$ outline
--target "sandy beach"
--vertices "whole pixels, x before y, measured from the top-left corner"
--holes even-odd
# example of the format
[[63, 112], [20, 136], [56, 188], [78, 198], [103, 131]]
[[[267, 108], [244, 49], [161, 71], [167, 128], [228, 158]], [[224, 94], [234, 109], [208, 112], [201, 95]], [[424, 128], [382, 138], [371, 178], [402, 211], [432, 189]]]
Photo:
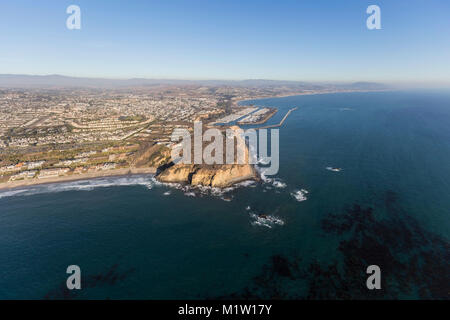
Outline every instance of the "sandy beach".
[[143, 174], [152, 174], [156, 173], [156, 168], [148, 167], [146, 168], [127, 168], [113, 169], [105, 171], [101, 171], [95, 172], [78, 174], [40, 179], [35, 178], [33, 179], [23, 180], [0, 183], [0, 190], [3, 190], [16, 188], [44, 184], [65, 182], [83, 180], [102, 177], [120, 176], [124, 175]]

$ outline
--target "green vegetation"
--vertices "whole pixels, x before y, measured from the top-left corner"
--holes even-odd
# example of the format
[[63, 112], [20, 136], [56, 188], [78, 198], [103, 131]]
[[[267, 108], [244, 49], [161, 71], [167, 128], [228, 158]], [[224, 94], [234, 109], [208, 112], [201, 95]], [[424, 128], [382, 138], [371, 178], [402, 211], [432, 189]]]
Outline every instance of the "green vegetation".
[[145, 116], [141, 115], [136, 115], [132, 116], [122, 116], [118, 118], [121, 121], [136, 121], [141, 122], [146, 120], [147, 118]]
[[62, 126], [41, 127], [25, 128], [21, 127], [17, 127], [8, 129], [6, 136], [9, 137], [21, 137], [25, 138], [30, 137], [41, 137], [53, 134], [55, 135], [67, 133], [73, 129], [72, 126], [64, 125], [60, 125]]

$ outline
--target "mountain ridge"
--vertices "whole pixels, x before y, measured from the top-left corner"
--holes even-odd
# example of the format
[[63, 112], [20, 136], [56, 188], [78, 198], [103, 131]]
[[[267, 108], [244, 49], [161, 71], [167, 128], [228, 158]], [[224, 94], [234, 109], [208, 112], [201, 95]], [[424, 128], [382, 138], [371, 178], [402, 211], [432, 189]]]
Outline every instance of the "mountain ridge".
[[97, 78], [85, 77], [75, 77], [56, 74], [45, 75], [7, 74], [0, 74], [0, 87], [5, 88], [68, 88], [72, 87], [87, 88], [122, 88], [142, 86], [169, 85], [187, 85], [210, 86], [231, 86], [254, 87], [297, 87], [300, 89], [317, 89], [330, 87], [356, 89], [382, 89], [387, 87], [385, 84], [376, 82], [365, 82], [361, 81], [357, 82], [340, 83], [324, 82], [313, 82], [286, 80], [256, 79], [232, 80], [205, 80], [171, 79], [136, 78], [122, 79]]

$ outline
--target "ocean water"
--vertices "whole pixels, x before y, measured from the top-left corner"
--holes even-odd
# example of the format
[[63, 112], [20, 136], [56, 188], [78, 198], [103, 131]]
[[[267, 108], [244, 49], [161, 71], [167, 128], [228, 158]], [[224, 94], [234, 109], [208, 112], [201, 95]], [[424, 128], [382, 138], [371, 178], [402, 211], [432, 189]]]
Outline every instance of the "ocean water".
[[[248, 101], [241, 103], [277, 107], [280, 112], [268, 123], [277, 123], [291, 107], [298, 107], [280, 129], [280, 169], [278, 174], [263, 182], [243, 185], [223, 193], [216, 190], [189, 189], [158, 184], [151, 175], [117, 177], [39, 186], [0, 192], [0, 299], [194, 299], [233, 298], [316, 299], [415, 298], [450, 299], [450, 92], [404, 92], [345, 93], [277, 98]], [[67, 265], [79, 265], [82, 273], [82, 289], [75, 291], [65, 289]], [[367, 290], [366, 267], [375, 264], [381, 268], [382, 290]], [[342, 168], [338, 173], [326, 167]], [[267, 214], [267, 219], [258, 218], [258, 214]]]

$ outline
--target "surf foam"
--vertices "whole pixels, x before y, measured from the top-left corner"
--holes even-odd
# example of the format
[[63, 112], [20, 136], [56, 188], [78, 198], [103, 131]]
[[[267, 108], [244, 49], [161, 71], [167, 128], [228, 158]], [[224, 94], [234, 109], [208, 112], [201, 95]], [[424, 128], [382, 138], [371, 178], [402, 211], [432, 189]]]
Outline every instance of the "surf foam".
[[294, 190], [291, 194], [291, 196], [295, 198], [298, 202], [301, 202], [307, 200], [307, 198], [306, 194], [307, 194], [310, 192], [305, 189], [301, 189], [299, 190]]

